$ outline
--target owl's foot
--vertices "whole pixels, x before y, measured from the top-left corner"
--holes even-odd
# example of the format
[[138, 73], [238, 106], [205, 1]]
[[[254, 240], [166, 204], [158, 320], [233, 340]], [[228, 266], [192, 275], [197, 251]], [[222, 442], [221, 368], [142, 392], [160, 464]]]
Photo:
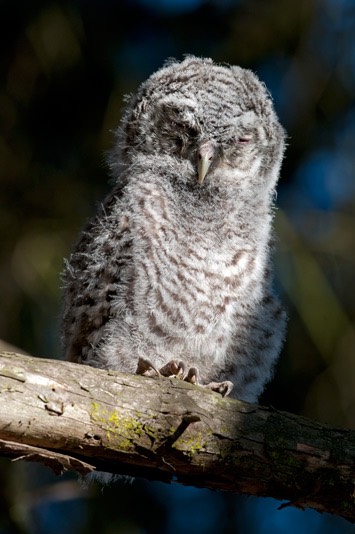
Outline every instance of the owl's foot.
[[151, 377], [153, 376], [176, 377], [195, 385], [200, 385], [213, 391], [220, 394], [223, 398], [229, 395], [233, 388], [233, 383], [229, 381], [217, 382], [212, 382], [206, 385], [199, 384], [199, 370], [195, 367], [190, 367], [185, 375], [185, 365], [183, 361], [179, 360], [172, 360], [159, 369], [149, 360], [141, 357], [139, 357], [136, 373], [145, 376]]
[[145, 376], [151, 377], [156, 375], [161, 376], [168, 377], [175, 376], [179, 378], [183, 377], [185, 369], [185, 366], [183, 362], [178, 360], [172, 360], [159, 369], [149, 360], [141, 357], [138, 359], [138, 363], [136, 373]]
[[224, 397], [228, 396], [231, 392], [233, 388], [233, 383], [230, 381], [224, 381], [222, 382], [212, 382], [208, 384], [203, 386], [204, 387], [210, 389], [215, 392], [219, 393], [223, 397]]
[[[229, 381], [225, 381], [221, 382], [212, 382], [206, 385], [200, 384], [201, 386], [220, 394], [223, 397], [228, 396], [231, 392], [233, 388], [233, 383]], [[184, 380], [193, 384], [199, 384], [199, 370], [195, 367], [191, 367], [184, 378]]]

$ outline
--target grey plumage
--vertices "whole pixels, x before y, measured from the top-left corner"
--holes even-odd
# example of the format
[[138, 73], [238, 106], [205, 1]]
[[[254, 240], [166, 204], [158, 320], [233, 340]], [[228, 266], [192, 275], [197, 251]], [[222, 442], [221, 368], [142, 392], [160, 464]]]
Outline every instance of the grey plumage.
[[284, 338], [285, 315], [272, 289], [272, 270], [270, 252], [273, 197], [284, 149], [284, 132], [278, 121], [267, 91], [252, 72], [238, 67], [220, 66], [207, 59], [189, 57], [181, 62], [170, 62], [143, 83], [127, 108], [118, 131], [116, 148], [110, 160], [115, 186], [81, 236], [65, 267], [62, 333], [66, 358], [92, 366], [148, 374], [162, 368], [162, 374], [181, 374], [191, 381], [198, 381], [223, 394], [229, 393], [233, 383], [232, 395], [254, 403], [270, 378]]

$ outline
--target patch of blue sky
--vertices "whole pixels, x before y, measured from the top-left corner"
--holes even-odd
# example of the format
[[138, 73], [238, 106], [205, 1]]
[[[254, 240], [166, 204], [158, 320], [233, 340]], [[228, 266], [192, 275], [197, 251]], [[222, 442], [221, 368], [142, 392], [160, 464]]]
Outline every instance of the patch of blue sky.
[[270, 498], [250, 499], [250, 501], [245, 503], [246, 510], [244, 511], [249, 519], [246, 530], [241, 529], [239, 533], [246, 534], [250, 532], [254, 534], [268, 534], [272, 532], [274, 534], [333, 534], [336, 532], [343, 534], [354, 534], [353, 525], [344, 519], [328, 514], [321, 515], [313, 509], [308, 509], [304, 511], [293, 507], [289, 507], [279, 510], [281, 502]]
[[344, 519], [328, 514], [320, 514], [314, 510], [308, 509], [304, 511], [293, 507], [289, 507], [279, 510], [280, 504], [286, 501], [280, 501], [270, 498], [258, 498], [244, 495], [236, 496], [228, 495], [228, 503], [226, 503], [223, 492], [216, 492], [203, 489], [174, 485], [168, 486], [155, 483], [151, 485], [152, 492], [159, 492], [163, 487], [164, 503], [170, 503], [168, 521], [165, 527], [168, 534], [179, 534], [183, 532], [190, 534], [212, 534], [229, 531], [233, 527], [238, 534], [267, 534], [271, 533], [276, 534], [332, 534], [336, 532], [343, 534], [354, 534], [351, 524]]
[[120, 73], [124, 71], [136, 81], [141, 82], [160, 67], [167, 58], [174, 57], [177, 53], [177, 48], [173, 37], [159, 28], [159, 33], [157, 34], [151, 30], [147, 29], [139, 32], [130, 39], [125, 42], [119, 49], [116, 56], [116, 71]]
[[342, 204], [355, 195], [354, 162], [350, 159], [348, 154], [324, 148], [310, 154], [307, 159], [303, 161], [298, 169], [295, 178], [295, 184], [304, 195], [308, 197], [314, 207], [320, 209], [329, 210], [336, 209]]
[[[289, 128], [297, 116], [299, 107], [304, 99], [307, 90], [298, 73], [297, 69], [291, 69], [290, 59], [285, 55], [278, 55], [276, 56], [271, 56], [264, 60], [256, 69], [258, 75], [265, 84], [272, 97], [276, 111], [283, 125]], [[292, 107], [290, 104], [292, 101]]]

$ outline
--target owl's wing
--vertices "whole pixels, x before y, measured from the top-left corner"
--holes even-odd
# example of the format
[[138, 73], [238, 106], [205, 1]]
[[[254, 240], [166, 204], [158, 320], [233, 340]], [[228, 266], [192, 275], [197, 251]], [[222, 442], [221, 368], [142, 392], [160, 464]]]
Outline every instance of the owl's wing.
[[63, 275], [64, 288], [63, 295], [63, 308], [61, 332], [65, 358], [73, 362], [84, 363], [91, 360], [95, 350], [105, 334], [105, 326], [112, 315], [114, 303], [122, 285], [122, 272], [131, 261], [131, 243], [129, 210], [125, 200], [123, 186], [117, 186], [105, 200], [96, 216], [89, 222], [81, 235], [73, 253], [67, 261]]

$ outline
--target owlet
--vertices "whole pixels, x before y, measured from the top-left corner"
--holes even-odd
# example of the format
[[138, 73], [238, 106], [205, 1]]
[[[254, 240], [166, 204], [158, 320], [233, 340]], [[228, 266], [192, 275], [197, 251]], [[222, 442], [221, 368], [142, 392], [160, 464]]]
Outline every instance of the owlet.
[[273, 201], [284, 149], [284, 132], [278, 121], [268, 92], [251, 71], [234, 66], [221, 66], [210, 60], [190, 56], [181, 62], [169, 62], [142, 84], [128, 105], [118, 130], [116, 147], [110, 161], [115, 184], [92, 221], [88, 223], [65, 266], [62, 335], [66, 359], [96, 367], [149, 375], [176, 376], [183, 379], [250, 402], [255, 402], [270, 378], [284, 338], [285, 314], [273, 292], [270, 256]]

